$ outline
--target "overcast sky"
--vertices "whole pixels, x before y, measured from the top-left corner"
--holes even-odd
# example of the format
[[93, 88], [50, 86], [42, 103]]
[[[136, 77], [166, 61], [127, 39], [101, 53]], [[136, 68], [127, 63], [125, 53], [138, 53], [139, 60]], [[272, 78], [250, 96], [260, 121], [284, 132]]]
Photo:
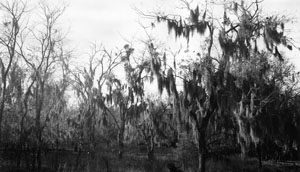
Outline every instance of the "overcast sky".
[[[124, 39], [132, 40], [133, 39], [145, 35], [141, 27], [138, 22], [143, 20], [134, 9], [138, 8], [146, 12], [165, 10], [170, 10], [167, 12], [172, 12], [172, 10], [176, 10], [175, 0], [64, 0], [68, 6], [64, 15], [63, 22], [64, 20], [64, 25], [68, 25], [70, 29], [68, 36], [74, 48], [79, 52], [76, 53], [81, 53], [87, 50], [88, 45], [93, 42], [102, 43], [106, 46], [111, 48], [116, 47], [122, 47], [126, 43]], [[263, 13], [268, 14], [284, 14], [290, 17], [294, 17], [300, 21], [300, 13], [299, 9], [300, 5], [300, 0], [266, 0], [262, 3], [263, 9]], [[299, 22], [294, 22], [291, 27], [291, 35], [300, 43], [300, 26]], [[289, 55], [292, 59], [300, 67], [300, 61], [295, 56], [300, 53], [295, 51]], [[60, 3], [62, 1], [55, 0]]]

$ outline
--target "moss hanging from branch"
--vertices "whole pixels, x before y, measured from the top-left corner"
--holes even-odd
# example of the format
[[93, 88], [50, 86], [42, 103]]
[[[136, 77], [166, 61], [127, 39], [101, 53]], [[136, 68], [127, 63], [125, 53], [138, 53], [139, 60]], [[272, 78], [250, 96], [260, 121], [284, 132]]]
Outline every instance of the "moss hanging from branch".
[[195, 31], [201, 35], [203, 35], [205, 32], [207, 28], [208, 23], [205, 21], [206, 15], [206, 9], [204, 12], [202, 18], [203, 19], [199, 21], [199, 15], [200, 15], [199, 11], [199, 7], [197, 6], [194, 10], [190, 10], [190, 17], [188, 22], [186, 21], [181, 18], [177, 20], [175, 19], [170, 19], [165, 16], [157, 16], [156, 19], [158, 23], [162, 22], [167, 22], [168, 32], [170, 35], [172, 31], [173, 31], [175, 35], [175, 38], [182, 37], [180, 36], [184, 37], [189, 43], [189, 38], [191, 33], [193, 34], [194, 30]]
[[196, 28], [197, 28], [197, 32], [202, 35], [205, 33], [207, 26], [207, 22], [203, 21], [199, 21], [201, 22], [197, 23]]

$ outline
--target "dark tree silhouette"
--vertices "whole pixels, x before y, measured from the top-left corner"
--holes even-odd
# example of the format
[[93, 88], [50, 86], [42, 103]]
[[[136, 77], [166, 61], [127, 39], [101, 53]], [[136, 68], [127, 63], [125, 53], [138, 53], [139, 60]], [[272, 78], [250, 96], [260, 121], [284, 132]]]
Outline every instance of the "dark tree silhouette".
[[[263, 78], [263, 76], [270, 68], [267, 62], [262, 62], [272, 57], [268, 54], [272, 54], [280, 61], [284, 61], [283, 57], [278, 49], [278, 45], [282, 45], [291, 50], [292, 46], [291, 42], [284, 34], [284, 24], [289, 21], [283, 17], [275, 16], [263, 17], [260, 12], [258, 0], [250, 4], [240, 3], [236, 1], [229, 3], [225, 2], [223, 20], [217, 20], [206, 6], [214, 4], [207, 4], [201, 15], [198, 5], [194, 10], [187, 3], [187, 9], [191, 12], [187, 21], [180, 16], [172, 18], [168, 15], [153, 15], [141, 14], [145, 17], [155, 17], [158, 23], [163, 22], [167, 23], [169, 31], [175, 33], [175, 37], [182, 37], [187, 39], [188, 43], [194, 32], [207, 37], [206, 51], [200, 59], [190, 64], [188, 72], [183, 77], [183, 94], [181, 97], [178, 93], [175, 80], [176, 75], [171, 67], [164, 72], [161, 64], [165, 57], [156, 52], [156, 48], [150, 43], [149, 49], [152, 59], [151, 63], [152, 71], [156, 76], [159, 90], [166, 89], [170, 96], [174, 98], [173, 107], [177, 111], [182, 113], [177, 117], [185, 116], [194, 127], [195, 138], [198, 146], [199, 171], [205, 172], [205, 164], [207, 156], [207, 133], [212, 117], [216, 115], [224, 115], [227, 113], [235, 114], [239, 125], [239, 140], [242, 146], [242, 155], [245, 151], [244, 145], [249, 143], [250, 139], [247, 135], [245, 129], [249, 128], [247, 123], [242, 120], [259, 112], [260, 103], [269, 103], [268, 98], [272, 95], [272, 91], [263, 96], [255, 91], [264, 92], [268, 85], [263, 79], [258, 83], [247, 75], [258, 74], [257, 76]], [[238, 71], [237, 66], [257, 61], [257, 58], [262, 69], [256, 69], [246, 72], [247, 68], [243, 66]], [[222, 55], [217, 59], [212, 52], [212, 47], [218, 45], [222, 51]], [[262, 38], [264, 40], [266, 48], [262, 47], [258, 47], [258, 40]], [[218, 44], [213, 38], [218, 35]], [[258, 104], [254, 105], [256, 99], [260, 99]], [[252, 141], [256, 142], [255, 137], [252, 137]]]

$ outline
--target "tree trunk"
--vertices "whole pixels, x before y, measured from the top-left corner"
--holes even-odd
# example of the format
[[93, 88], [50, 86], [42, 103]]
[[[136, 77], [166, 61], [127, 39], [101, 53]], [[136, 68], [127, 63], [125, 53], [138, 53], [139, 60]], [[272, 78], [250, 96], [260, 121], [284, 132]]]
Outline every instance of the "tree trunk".
[[92, 126], [91, 131], [92, 129], [91, 133], [90, 140], [89, 148], [91, 159], [94, 159], [95, 158], [96, 146], [95, 132], [96, 128], [95, 130], [96, 126], [95, 127], [96, 123], [96, 116], [94, 111], [94, 109], [92, 113], [93, 121], [95, 122], [92, 122]]
[[198, 170], [200, 172], [205, 172], [206, 170], [206, 152], [207, 154], [206, 145], [206, 133], [210, 118], [214, 112], [215, 111], [208, 111], [206, 115], [202, 120], [200, 123], [198, 120], [198, 129], [197, 127], [198, 135], [198, 159], [199, 163]]
[[[56, 138], [55, 145], [55, 159], [54, 163], [55, 169], [58, 169], [59, 165], [59, 143], [58, 138]], [[77, 157], [76, 159], [76, 164], [78, 164]]]
[[243, 142], [241, 145], [240, 143], [241, 149], [241, 154], [240, 155], [242, 160], [245, 160], [246, 154], [246, 144], [245, 146]]
[[1, 98], [0, 111], [0, 147], [2, 143], [2, 125], [4, 110], [5, 101], [6, 87], [6, 76], [5, 76], [2, 78], [3, 86], [1, 94]]
[[80, 159], [82, 150], [80, 144], [80, 142], [78, 148], [78, 153], [76, 157], [75, 171], [78, 171], [78, 169], [80, 166]]
[[33, 171], [35, 171], [36, 161], [36, 149], [35, 144], [33, 148], [31, 148], [31, 152], [30, 150], [31, 154], [31, 171], [35, 172]]
[[154, 144], [153, 135], [150, 140], [150, 141], [147, 146], [148, 148], [147, 147], [148, 153], [148, 160], [150, 160], [150, 161], [154, 160]]
[[206, 161], [206, 157], [205, 152], [198, 152], [198, 159], [199, 163], [198, 170], [200, 172], [205, 172], [206, 168], [205, 167]]
[[36, 136], [37, 138], [36, 143], [37, 141], [36, 146], [37, 146], [36, 149], [38, 150], [36, 150], [37, 166], [37, 171], [40, 172], [41, 172], [41, 158], [43, 157], [41, 157], [42, 135], [42, 131], [40, 119], [41, 115], [41, 105], [40, 103], [40, 107], [37, 107], [36, 114]]
[[[297, 145], [297, 158], [299, 160], [300, 159], [300, 145], [299, 144]], [[298, 142], [299, 143], [299, 142]]]
[[123, 144], [124, 137], [124, 130], [121, 129], [118, 134], [118, 143], [119, 147], [118, 158], [120, 159], [124, 158], [123, 157], [124, 142]]
[[[0, 147], [2, 144], [2, 126], [3, 112], [3, 107], [5, 107], [1, 105], [0, 110]], [[1, 104], [2, 104], [2, 103], [1, 102]]]
[[42, 150], [41, 149], [40, 142], [37, 150], [37, 168], [38, 172], [41, 172], [42, 165], [42, 161], [41, 152]]
[[119, 130], [118, 137], [119, 150], [118, 155], [119, 159], [122, 159], [123, 158], [124, 140], [125, 124], [125, 114], [121, 111], [120, 110], [121, 118], [121, 125]]
[[23, 151], [23, 141], [22, 137], [23, 137], [22, 131], [21, 130], [20, 139], [19, 137], [19, 142], [17, 144], [17, 153], [18, 151], [17, 156], [17, 168], [20, 169], [21, 167], [21, 162]]
[[42, 140], [41, 135], [42, 133], [40, 125], [40, 122], [38, 122], [37, 126], [36, 130], [37, 128], [37, 146], [36, 151], [37, 171], [40, 172], [41, 172], [42, 160], [41, 154], [42, 150]]
[[203, 131], [202, 131], [199, 137], [199, 141], [198, 145], [199, 143], [198, 154], [198, 164], [199, 162], [198, 171], [201, 172], [205, 172], [206, 170], [206, 166], [205, 168], [206, 162], [206, 150], [205, 135]]
[[42, 160], [41, 154], [42, 148], [42, 130], [41, 120], [43, 104], [44, 96], [44, 90], [45, 82], [40, 80], [40, 81], [41, 82], [37, 83], [37, 87], [35, 91], [36, 96], [35, 100], [36, 110], [35, 128], [37, 143], [37, 171], [40, 172], [41, 172]]
[[260, 169], [262, 169], [262, 145], [260, 141], [257, 146], [257, 150], [258, 160], [259, 164], [258, 162], [259, 168]]

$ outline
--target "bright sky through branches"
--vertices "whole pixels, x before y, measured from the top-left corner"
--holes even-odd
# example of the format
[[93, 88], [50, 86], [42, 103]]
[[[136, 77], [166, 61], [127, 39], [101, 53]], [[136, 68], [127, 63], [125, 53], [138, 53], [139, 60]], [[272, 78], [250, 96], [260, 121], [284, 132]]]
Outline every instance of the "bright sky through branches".
[[[65, 4], [69, 4], [63, 17], [64, 23], [62, 24], [69, 26], [70, 30], [69, 31], [68, 37], [72, 46], [76, 51], [79, 56], [89, 50], [88, 47], [93, 42], [102, 43], [109, 48], [114, 48], [116, 47], [121, 48], [126, 43], [125, 39], [131, 41], [140, 37], [145, 37], [145, 33], [139, 23], [139, 21], [143, 23], [143, 19], [139, 16], [135, 10], [135, 8], [141, 9], [142, 11], [149, 12], [155, 12], [162, 10], [172, 13], [172, 10], [179, 10], [175, 4], [176, 0], [153, 0], [149, 1], [141, 0], [64, 0]], [[300, 0], [264, 0], [262, 3], [263, 13], [268, 15], [275, 14], [285, 15], [295, 19], [296, 22], [291, 23], [289, 34], [292, 37], [298, 42], [298, 47], [300, 44], [300, 13], [299, 9], [300, 5]], [[300, 58], [299, 51], [295, 50], [294, 51], [288, 54], [288, 55], [292, 62], [296, 64], [298, 69], [300, 69], [300, 61], [297, 56]], [[55, 0], [55, 2], [62, 3], [60, 0]], [[54, 3], [54, 1], [49, 1], [49, 3]]]

